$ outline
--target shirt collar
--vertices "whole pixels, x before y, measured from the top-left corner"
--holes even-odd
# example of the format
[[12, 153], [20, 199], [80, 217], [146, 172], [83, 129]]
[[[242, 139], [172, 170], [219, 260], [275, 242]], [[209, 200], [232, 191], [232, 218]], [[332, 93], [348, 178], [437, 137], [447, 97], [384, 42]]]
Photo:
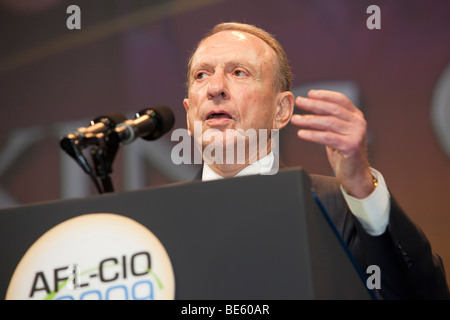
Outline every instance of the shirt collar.
[[[273, 152], [270, 152], [269, 154], [255, 162], [249, 165], [235, 175], [235, 177], [242, 176], [251, 175], [268, 174], [273, 168], [274, 163], [275, 159]], [[203, 165], [202, 177], [202, 181], [216, 180], [224, 178], [215, 172], [205, 163]]]

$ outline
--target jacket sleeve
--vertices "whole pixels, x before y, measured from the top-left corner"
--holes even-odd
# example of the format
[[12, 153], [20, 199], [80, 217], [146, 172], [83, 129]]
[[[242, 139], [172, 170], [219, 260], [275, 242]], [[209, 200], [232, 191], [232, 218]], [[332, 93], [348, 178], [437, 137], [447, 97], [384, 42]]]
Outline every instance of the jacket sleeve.
[[410, 220], [392, 196], [390, 208], [389, 224], [385, 233], [379, 236], [372, 236], [367, 233], [354, 215], [350, 211], [340, 190], [339, 184], [335, 178], [315, 175], [311, 175], [313, 188], [330, 218], [362, 270], [366, 270], [368, 265], [376, 265], [380, 268], [381, 276], [381, 287], [376, 294], [383, 299], [450, 299], [450, 294], [442, 261], [440, 257], [432, 251], [430, 244], [422, 230]]
[[380, 266], [382, 283], [380, 292], [383, 298], [388, 299], [450, 299], [450, 295], [443, 264], [441, 258], [433, 252], [429, 242], [422, 230], [408, 218], [395, 199], [391, 196], [391, 203], [389, 224], [385, 233], [376, 237], [367, 234], [357, 220], [353, 218], [362, 247], [368, 265], [374, 264]]

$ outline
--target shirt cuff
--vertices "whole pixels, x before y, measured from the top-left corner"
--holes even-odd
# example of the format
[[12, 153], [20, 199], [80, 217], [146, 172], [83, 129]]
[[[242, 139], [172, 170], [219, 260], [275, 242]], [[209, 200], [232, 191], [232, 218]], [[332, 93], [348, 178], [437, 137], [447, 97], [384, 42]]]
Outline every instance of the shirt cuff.
[[346, 201], [352, 213], [359, 221], [367, 233], [373, 236], [377, 236], [384, 233], [389, 223], [390, 201], [390, 195], [383, 177], [381, 173], [375, 169], [371, 168], [372, 175], [379, 181], [373, 192], [367, 197], [363, 199], [358, 199], [349, 195], [341, 185], [341, 190]]

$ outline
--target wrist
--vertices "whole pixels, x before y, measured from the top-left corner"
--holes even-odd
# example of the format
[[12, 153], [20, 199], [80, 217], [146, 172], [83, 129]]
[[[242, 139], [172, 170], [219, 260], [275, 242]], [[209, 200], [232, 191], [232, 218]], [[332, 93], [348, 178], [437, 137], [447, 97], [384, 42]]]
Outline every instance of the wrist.
[[370, 170], [361, 178], [357, 178], [353, 179], [350, 183], [343, 184], [343, 187], [348, 194], [353, 197], [359, 199], [364, 199], [371, 195], [378, 184], [377, 178], [371, 174]]

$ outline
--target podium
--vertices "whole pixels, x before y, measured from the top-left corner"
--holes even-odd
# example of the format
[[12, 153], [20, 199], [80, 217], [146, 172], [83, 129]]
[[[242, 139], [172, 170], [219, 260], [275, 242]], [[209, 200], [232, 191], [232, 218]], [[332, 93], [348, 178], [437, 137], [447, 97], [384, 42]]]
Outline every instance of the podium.
[[[109, 194], [8, 208], [0, 210], [0, 249], [2, 262], [0, 266], [0, 295], [5, 299], [8, 286], [19, 263], [30, 248], [41, 236], [57, 225], [74, 218], [97, 213], [108, 213], [123, 216], [135, 221], [152, 232], [165, 249], [172, 265], [175, 284], [175, 300], [205, 299], [209, 300], [338, 299], [372, 299], [361, 273], [327, 217], [312, 196], [310, 179], [301, 168], [279, 170], [276, 175], [239, 177], [215, 181], [178, 183], [157, 188], [150, 188], [127, 192]], [[34, 290], [51, 289], [53, 281], [37, 275], [34, 279]], [[119, 266], [114, 272], [112, 268], [103, 270], [104, 281], [118, 280]], [[121, 261], [119, 257], [103, 259], [99, 267], [118, 265]], [[37, 267], [33, 274], [43, 276], [44, 272]], [[55, 266], [53, 275], [63, 278]], [[103, 275], [98, 272], [91, 275], [91, 279]], [[115, 290], [126, 287], [115, 285]]]

